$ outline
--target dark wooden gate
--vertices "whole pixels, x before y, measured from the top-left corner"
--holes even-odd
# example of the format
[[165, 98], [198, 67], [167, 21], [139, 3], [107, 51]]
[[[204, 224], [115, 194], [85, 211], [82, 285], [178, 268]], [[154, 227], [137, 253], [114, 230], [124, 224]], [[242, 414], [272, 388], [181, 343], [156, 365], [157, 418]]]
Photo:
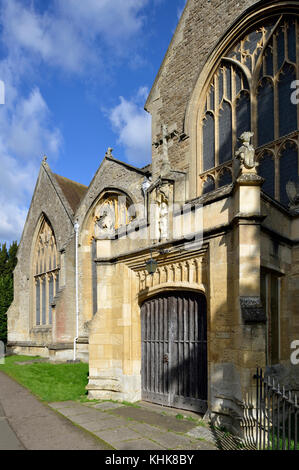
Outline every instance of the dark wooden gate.
[[142, 399], [172, 407], [196, 411], [204, 413], [207, 409], [207, 308], [205, 296], [189, 292], [177, 292], [165, 294], [152, 298], [144, 303], [141, 308], [142, 338]]

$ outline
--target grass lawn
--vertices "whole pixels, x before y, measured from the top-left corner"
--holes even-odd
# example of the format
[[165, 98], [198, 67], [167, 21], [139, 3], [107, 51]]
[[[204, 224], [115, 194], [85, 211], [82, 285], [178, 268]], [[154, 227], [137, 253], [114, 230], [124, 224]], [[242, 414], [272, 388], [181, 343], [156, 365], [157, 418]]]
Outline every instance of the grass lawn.
[[83, 400], [87, 397], [85, 387], [88, 382], [88, 364], [81, 363], [71, 364], [31, 363], [33, 364], [19, 365], [15, 362], [22, 362], [31, 361], [36, 358], [25, 356], [10, 356], [5, 358], [5, 364], [0, 366], [0, 371], [4, 372], [11, 377], [30, 390], [33, 394], [37, 396], [42, 400], [48, 402], [75, 400]]

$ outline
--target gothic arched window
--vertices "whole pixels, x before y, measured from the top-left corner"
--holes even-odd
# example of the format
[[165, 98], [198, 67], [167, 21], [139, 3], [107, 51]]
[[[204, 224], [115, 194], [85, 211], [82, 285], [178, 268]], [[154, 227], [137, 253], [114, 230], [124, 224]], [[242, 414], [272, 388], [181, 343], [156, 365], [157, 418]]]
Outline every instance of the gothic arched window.
[[58, 291], [59, 281], [59, 270], [57, 248], [55, 236], [52, 227], [45, 217], [43, 217], [36, 243], [34, 259], [34, 299], [35, 321], [35, 326], [44, 326], [52, 324], [52, 306], [53, 300]]
[[[238, 139], [244, 131], [254, 132], [254, 144], [260, 164], [259, 172], [266, 180], [263, 190], [286, 206], [288, 205], [285, 187], [292, 172], [292, 178], [298, 180], [298, 131], [299, 107], [291, 98], [294, 93], [294, 81], [299, 78], [299, 55], [298, 50], [299, 20], [297, 15], [280, 14], [250, 27], [222, 57], [209, 83], [199, 116], [200, 159], [199, 160], [201, 191], [205, 193], [224, 185], [224, 180], [219, 177], [223, 169], [231, 169], [236, 149], [239, 145]], [[290, 138], [292, 142], [292, 152], [286, 149], [282, 154], [281, 148]], [[215, 185], [211, 184], [214, 179]]]

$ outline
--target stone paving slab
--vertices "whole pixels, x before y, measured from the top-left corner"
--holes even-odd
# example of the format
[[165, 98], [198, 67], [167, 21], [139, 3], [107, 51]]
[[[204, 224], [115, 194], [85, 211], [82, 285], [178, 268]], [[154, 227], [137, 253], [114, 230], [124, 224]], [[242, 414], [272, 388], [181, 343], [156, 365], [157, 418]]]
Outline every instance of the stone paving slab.
[[9, 425], [6, 419], [6, 418], [1, 417], [0, 420], [0, 451], [7, 450], [24, 450], [23, 446]]
[[98, 409], [104, 411], [121, 408], [125, 406], [123, 405], [118, 403], [108, 402], [104, 402], [102, 403], [101, 403], [93, 405], [93, 408]]
[[[148, 406], [144, 407], [140, 406], [136, 407], [121, 405], [109, 402], [105, 402], [99, 403], [99, 408], [92, 404], [89, 407], [87, 403], [82, 404], [69, 402], [62, 404], [56, 403], [51, 405], [67, 417], [73, 422], [81, 426], [118, 450], [194, 450], [199, 449], [210, 450], [216, 449], [215, 445], [210, 442], [204, 442], [202, 435], [198, 430], [199, 426], [195, 421], [178, 420], [175, 416], [179, 413], [174, 414], [174, 412], [170, 415], [162, 414], [161, 409], [152, 409]], [[195, 436], [186, 434], [195, 429]], [[209, 430], [207, 429], [207, 436], [210, 437]], [[201, 427], [200, 431], [207, 428]], [[111, 409], [111, 404], [114, 405]]]
[[146, 423], [151, 425], [151, 424], [166, 430], [166, 431], [170, 430], [176, 432], [180, 432], [185, 433], [196, 427], [196, 423], [177, 419], [172, 416], [166, 416], [146, 409], [131, 407], [123, 407], [123, 408], [112, 411], [111, 410], [111, 414], [117, 415], [125, 418], [129, 418], [137, 421]]
[[162, 432], [166, 433], [168, 431], [160, 429], [156, 426], [150, 425], [146, 423], [140, 423], [133, 421], [128, 424], [129, 428], [138, 433], [151, 439], [153, 439], [157, 434], [157, 432], [164, 433]]
[[205, 427], [201, 426], [197, 426], [197, 427], [188, 432], [187, 435], [191, 437], [199, 439], [203, 439], [214, 444], [215, 442], [215, 438], [211, 430]]
[[48, 405], [51, 407], [57, 409], [67, 409], [69, 408], [82, 410], [82, 404], [77, 402], [71, 401], [65, 401], [63, 402], [53, 402]]
[[112, 429], [101, 431], [96, 433], [96, 435], [105, 441], [110, 443], [115, 447], [117, 448], [117, 444], [123, 442], [121, 441], [126, 441], [140, 439], [143, 437], [138, 433], [127, 427], [123, 426], [124, 427], [120, 427]]
[[116, 449], [119, 450], [164, 450], [166, 449], [153, 442], [149, 440], [145, 439], [138, 439], [140, 440], [135, 440], [119, 443], [117, 445]]
[[157, 431], [155, 436], [151, 438], [158, 444], [162, 446], [167, 449], [176, 449], [183, 446], [183, 447], [193, 445], [195, 441], [190, 438], [170, 432], [165, 432], [165, 433]]

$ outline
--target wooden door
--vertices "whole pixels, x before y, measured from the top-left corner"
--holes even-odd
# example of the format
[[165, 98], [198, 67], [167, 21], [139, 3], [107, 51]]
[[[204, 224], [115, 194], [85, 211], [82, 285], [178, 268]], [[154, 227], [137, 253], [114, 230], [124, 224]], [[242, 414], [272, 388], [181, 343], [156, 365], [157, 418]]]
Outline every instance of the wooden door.
[[142, 399], [148, 401], [173, 407], [192, 410], [204, 413], [207, 409], [207, 310], [205, 297], [191, 292], [176, 292], [175, 294], [167, 293], [146, 301], [141, 307], [142, 339]]

